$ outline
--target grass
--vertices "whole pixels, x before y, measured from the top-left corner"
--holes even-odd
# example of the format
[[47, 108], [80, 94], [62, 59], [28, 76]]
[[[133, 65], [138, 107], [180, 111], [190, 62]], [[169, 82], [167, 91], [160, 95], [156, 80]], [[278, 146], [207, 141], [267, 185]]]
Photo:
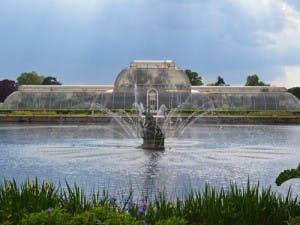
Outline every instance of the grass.
[[[213, 116], [233, 116], [256, 117], [254, 118], [261, 117], [265, 118], [267, 117], [276, 118], [299, 117], [300, 113], [299, 111], [271, 111], [273, 110], [265, 111], [245, 110], [233, 109], [202, 111], [204, 110], [184, 109], [179, 109], [171, 115], [173, 116], [189, 116], [193, 115], [198, 116], [198, 115]], [[13, 109], [0, 109], [0, 116], [62, 116], [111, 116], [106, 110], [78, 109]], [[126, 110], [111, 109], [110, 112], [121, 116], [136, 116], [137, 112], [135, 109], [124, 109]], [[170, 114], [170, 109], [165, 112]]]
[[182, 200], [177, 199], [167, 200], [162, 192], [154, 200], [150, 201], [144, 196], [133, 203], [133, 192], [128, 193], [122, 200], [110, 195], [106, 192], [94, 192], [87, 196], [82, 189], [75, 185], [72, 186], [67, 183], [65, 189], [55, 187], [55, 185], [46, 181], [39, 182], [37, 178], [32, 181], [27, 180], [19, 186], [15, 180], [5, 180], [0, 185], [0, 224], [101, 224], [195, 224], [207, 225], [212, 224], [221, 225], [266, 224], [264, 225], [295, 224], [300, 220], [300, 204], [297, 198], [293, 198], [290, 192], [284, 197], [278, 195], [269, 188], [263, 189], [256, 185], [252, 186], [249, 182], [245, 188], [239, 188], [236, 184], [232, 184], [227, 188], [217, 189], [207, 184], [202, 192], [192, 192]]
[[137, 112], [133, 109], [129, 109], [121, 110], [114, 109], [110, 110], [109, 114], [106, 110], [102, 110], [80, 109], [13, 109], [15, 110], [9, 109], [0, 109], [0, 117], [38, 117], [42, 116], [51, 117], [111, 117], [111, 116], [110, 113], [122, 116], [136, 116]]

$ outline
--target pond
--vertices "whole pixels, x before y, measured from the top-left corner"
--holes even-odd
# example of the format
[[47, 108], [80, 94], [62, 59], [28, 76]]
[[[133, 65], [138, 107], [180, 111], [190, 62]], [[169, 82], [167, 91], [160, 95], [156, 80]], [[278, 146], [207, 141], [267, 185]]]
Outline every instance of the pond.
[[110, 192], [117, 193], [125, 192], [132, 188], [135, 193], [152, 195], [160, 191], [165, 191], [172, 197], [182, 197], [189, 191], [202, 189], [206, 182], [217, 187], [227, 187], [232, 181], [244, 187], [249, 177], [252, 184], [259, 182], [260, 186], [265, 187], [271, 185], [272, 189], [280, 193], [286, 193], [291, 184], [293, 192], [299, 193], [300, 188], [299, 181], [295, 180], [290, 181], [277, 188], [274, 182], [276, 177], [282, 170], [297, 167], [300, 162], [300, 126], [246, 125], [215, 125], [195, 124], [187, 128], [180, 138], [167, 138], [165, 142], [166, 148], [164, 152], [144, 150], [137, 147], [142, 144], [142, 139], [128, 138], [117, 124], [83, 125], [0, 125], [0, 178], [15, 178], [21, 183], [27, 178], [33, 179], [37, 176], [40, 180], [45, 179], [64, 185], [66, 179], [71, 184], [76, 183], [87, 191], [106, 189]]

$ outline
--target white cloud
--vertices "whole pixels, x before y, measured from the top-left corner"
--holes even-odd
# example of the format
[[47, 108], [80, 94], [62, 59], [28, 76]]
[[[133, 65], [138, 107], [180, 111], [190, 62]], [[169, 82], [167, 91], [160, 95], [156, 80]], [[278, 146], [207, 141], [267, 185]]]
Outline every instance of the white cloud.
[[300, 30], [300, 12], [290, 3], [285, 0], [255, 0], [247, 1], [231, 0], [227, 0], [231, 2], [241, 10], [244, 14], [243, 18], [246, 20], [250, 20], [253, 24], [253, 33], [256, 34], [256, 38], [262, 39], [265, 47], [276, 50], [279, 54], [288, 51], [292, 49], [299, 48]]
[[292, 87], [296, 87], [296, 86], [300, 87], [300, 65], [296, 65], [298, 66], [288, 66], [284, 68], [284, 75], [276, 77], [271, 83], [272, 86], [281, 86], [289, 88]]
[[277, 32], [269, 32], [264, 34], [273, 41], [269, 42], [272, 44], [268, 47], [274, 48], [280, 51], [282, 51], [290, 49], [299, 48], [300, 30], [300, 12], [296, 10], [297, 9], [293, 7], [283, 1], [282, 0], [282, 5], [281, 9], [283, 17], [282, 19], [283, 23], [282, 29]]

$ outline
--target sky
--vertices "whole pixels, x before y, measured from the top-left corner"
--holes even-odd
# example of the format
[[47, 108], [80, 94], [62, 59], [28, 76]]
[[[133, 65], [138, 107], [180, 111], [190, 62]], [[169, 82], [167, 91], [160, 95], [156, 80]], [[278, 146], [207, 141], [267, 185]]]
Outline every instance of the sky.
[[64, 84], [113, 84], [116, 77], [121, 70], [129, 65], [132, 60], [171, 59], [182, 69], [190, 69], [202, 76], [205, 84], [215, 82], [218, 76], [223, 77], [226, 83], [232, 85], [244, 85], [248, 75], [257, 74], [261, 80], [272, 85], [289, 87], [300, 86], [300, 0], [150, 0], [0, 0], [0, 80], [5, 79], [15, 80], [23, 72], [35, 71], [39, 74], [45, 76], [54, 76]]

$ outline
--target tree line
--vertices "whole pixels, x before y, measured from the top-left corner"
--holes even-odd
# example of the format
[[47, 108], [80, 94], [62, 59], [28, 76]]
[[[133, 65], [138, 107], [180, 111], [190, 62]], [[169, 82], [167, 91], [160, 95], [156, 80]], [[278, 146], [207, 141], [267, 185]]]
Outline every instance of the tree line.
[[[198, 73], [190, 70], [191, 69], [186, 69], [185, 72], [187, 75], [190, 81], [192, 86], [200, 86], [204, 85], [202, 78]], [[245, 86], [271, 86], [259, 80], [261, 79], [255, 74], [251, 75], [249, 75], [246, 80]], [[226, 84], [224, 80], [225, 79], [218, 75], [217, 80], [215, 83], [210, 83], [206, 85], [208, 86], [229, 86], [229, 84]]]
[[31, 72], [26, 72], [22, 73], [17, 77], [17, 81], [5, 79], [0, 81], [0, 102], [3, 102], [6, 98], [9, 95], [15, 91], [16, 91], [18, 86], [23, 85], [61, 85], [61, 84], [57, 79], [56, 77], [48, 76], [43, 76], [33, 71]]
[[[188, 69], [184, 71], [187, 75], [190, 81], [192, 86], [199, 86], [204, 85], [202, 78], [198, 73]], [[270, 84], [267, 84], [260, 80], [259, 76], [256, 74], [251, 75], [247, 76], [245, 86], [270, 86]], [[218, 80], [214, 83], [207, 84], [207, 86], [229, 86], [229, 85], [225, 83], [224, 79], [220, 76], [218, 76], [217, 79]], [[299, 100], [300, 98], [300, 87], [295, 87], [288, 89], [288, 92], [292, 94], [298, 98]]]

